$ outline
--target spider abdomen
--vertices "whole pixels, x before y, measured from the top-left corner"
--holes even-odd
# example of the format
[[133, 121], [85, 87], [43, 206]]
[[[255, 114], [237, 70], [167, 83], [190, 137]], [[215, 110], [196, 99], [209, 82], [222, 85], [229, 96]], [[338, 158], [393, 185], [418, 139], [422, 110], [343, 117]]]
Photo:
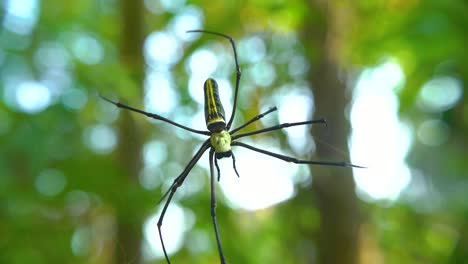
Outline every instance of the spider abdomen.
[[208, 130], [212, 132], [219, 132], [225, 129], [226, 125], [225, 118], [225, 113], [219, 97], [218, 87], [217, 83], [214, 79], [208, 78], [204, 84], [205, 106], [205, 119]]

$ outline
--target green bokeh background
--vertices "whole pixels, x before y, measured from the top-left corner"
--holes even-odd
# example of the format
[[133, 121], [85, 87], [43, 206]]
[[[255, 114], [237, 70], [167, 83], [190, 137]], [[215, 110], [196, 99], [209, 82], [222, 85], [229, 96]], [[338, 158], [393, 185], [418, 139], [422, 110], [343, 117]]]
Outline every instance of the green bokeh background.
[[[275, 81], [264, 87], [255, 87], [253, 65], [241, 60], [244, 72], [237, 121], [247, 120], [270, 103], [283, 83], [304, 82], [314, 93], [314, 115], [333, 120], [327, 142], [347, 152], [349, 125], [345, 112], [350, 101], [349, 91], [360, 72], [368, 67], [373, 67], [389, 56], [400, 65], [405, 75], [405, 82], [398, 95], [400, 117], [415, 130], [424, 119], [442, 120], [449, 132], [448, 139], [435, 146], [422, 144], [416, 135], [406, 160], [413, 172], [429, 183], [429, 190], [417, 199], [406, 199], [404, 194], [396, 201], [364, 201], [357, 197], [351, 170], [339, 168], [310, 168], [315, 177], [313, 183], [297, 185], [294, 197], [280, 204], [257, 211], [236, 210], [228, 206], [222, 192], [218, 192], [218, 220], [227, 263], [465, 263], [468, 258], [468, 204], [466, 200], [468, 161], [467, 153], [468, 111], [465, 89], [458, 103], [450, 109], [434, 113], [418, 108], [417, 99], [423, 84], [436, 77], [447, 76], [458, 79], [464, 88], [468, 80], [468, 5], [464, 0], [310, 1], [165, 1], [97, 0], [63, 1], [51, 0], [35, 1], [3, 0], [0, 13], [0, 160], [0, 263], [166, 263], [163, 259], [147, 258], [148, 246], [143, 237], [143, 223], [152, 215], [163, 192], [185, 165], [200, 141], [185, 133], [174, 133], [175, 128], [115, 109], [97, 97], [98, 91], [119, 98], [132, 105], [143, 106], [143, 84], [148, 65], [143, 56], [143, 42], [151, 32], [170, 30], [176, 18], [190, 7], [202, 13], [204, 28], [230, 35], [237, 40], [249, 36], [259, 36], [265, 41], [267, 58], [276, 72]], [[219, 263], [209, 210], [208, 171], [196, 167], [191, 177], [203, 178], [201, 191], [179, 198], [179, 204], [193, 212], [197, 222], [185, 234], [183, 247], [170, 258], [173, 263]], [[224, 41], [205, 36], [184, 44], [180, 59], [169, 68], [180, 95], [179, 105], [167, 117], [190, 120], [189, 116], [179, 117], [199, 108], [190, 96], [187, 86], [189, 77], [184, 66], [187, 58], [200, 47]], [[158, 169], [161, 184], [151, 189], [143, 188], [139, 181], [143, 169], [142, 150], [145, 142], [160, 140], [168, 146], [166, 161]], [[23, 80], [45, 82], [52, 92], [50, 104], [40, 111], [32, 113], [22, 110], [14, 96], [17, 86]], [[14, 2], [24, 5], [36, 4], [36, 17], [31, 30], [20, 34], [7, 28], [8, 8]], [[88, 135], [96, 125], [109, 125], [117, 134], [116, 147], [111, 151], [94, 151]], [[97, 63], [88, 63], [78, 56], [76, 35], [89, 36], [97, 42], [103, 54]], [[309, 66], [301, 76], [291, 76], [284, 53], [305, 57]], [[43, 47], [58, 47], [64, 52], [51, 54], [52, 65], [38, 55]], [[319, 146], [311, 157], [325, 159], [344, 159]], [[272, 134], [283, 148], [290, 151], [285, 134], [280, 132]], [[207, 238], [205, 250], [196, 250], [200, 238]], [[281, 39], [295, 39], [283, 45]], [[320, 133], [313, 127], [312, 136]]]

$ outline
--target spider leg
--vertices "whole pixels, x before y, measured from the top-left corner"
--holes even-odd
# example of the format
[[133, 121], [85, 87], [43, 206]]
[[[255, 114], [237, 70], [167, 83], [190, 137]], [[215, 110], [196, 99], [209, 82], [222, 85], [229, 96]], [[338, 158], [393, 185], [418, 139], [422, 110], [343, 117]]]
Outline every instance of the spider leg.
[[236, 167], [236, 160], [233, 152], [231, 151], [232, 152], [231, 157], [232, 155], [233, 167], [235, 172], [240, 179], [240, 177]]
[[231, 146], [239, 146], [244, 147], [257, 152], [277, 158], [288, 162], [292, 162], [298, 164], [313, 164], [318, 165], [337, 166], [348, 167], [365, 168], [367, 168], [362, 166], [356, 165], [346, 162], [321, 161], [319, 161], [303, 160], [288, 156], [272, 152], [254, 147], [250, 145], [240, 142], [231, 142]]
[[216, 159], [214, 156], [214, 150], [213, 147], [210, 151], [209, 159], [210, 169], [210, 181], [211, 201], [210, 205], [211, 211], [211, 215], [214, 227], [214, 228], [217, 244], [218, 249], [221, 262], [221, 264], [225, 264], [226, 263], [221, 244], [220, 239], [217, 223], [216, 214], [216, 196], [214, 182], [214, 176], [213, 161], [214, 159], [216, 163]]
[[189, 30], [188, 33], [196, 32], [201, 33], [205, 33], [220, 36], [225, 38], [229, 40], [233, 49], [233, 53], [236, 67], [236, 79], [235, 92], [233, 106], [232, 113], [230, 118], [226, 126], [226, 129], [229, 130], [233, 122], [236, 110], [238, 96], [239, 84], [241, 76], [241, 70], [239, 65], [235, 42], [230, 36], [223, 34], [215, 32], [203, 30]]
[[171, 120], [156, 114], [150, 113], [118, 102], [109, 99], [99, 94], [100, 97], [104, 100], [120, 108], [125, 109], [142, 114], [148, 117], [168, 123], [178, 127], [197, 134], [200, 134], [209, 136], [211, 132], [193, 129], [186, 126], [180, 124]]
[[217, 171], [218, 178], [217, 176], [218, 183], [220, 180], [220, 169], [216, 158], [214, 158], [214, 161]]
[[323, 118], [319, 119], [300, 122], [288, 123], [284, 123], [270, 127], [250, 132], [239, 134], [232, 137], [232, 140], [238, 139], [244, 137], [262, 133], [278, 130], [289, 127], [294, 126], [306, 125], [316, 123], [326, 124], [326, 120]]
[[249, 125], [254, 122], [262, 118], [268, 114], [272, 112], [277, 110], [277, 107], [273, 107], [271, 108], [265, 112], [258, 115], [253, 118], [244, 124], [235, 129], [234, 129], [229, 133], [232, 135], [238, 131]]
[[168, 207], [174, 195], [177, 190], [183, 183], [185, 179], [194, 166], [198, 161], [207, 149], [210, 148], [210, 144], [209, 140], [206, 140], [185, 168], [183, 172], [176, 178], [171, 186], [167, 192], [163, 196], [161, 200], [163, 200], [167, 195], [167, 199], [165, 203], [157, 224], [160, 239], [162, 247], [166, 261], [170, 264], [170, 262], [165, 246], [162, 235], [162, 223]]
[[[235, 161], [236, 163], [235, 157], [233, 152], [231, 152], [231, 156], [233, 161], [233, 166], [234, 170], [238, 177], [240, 177], [236, 167]], [[215, 157], [214, 162], [214, 163], [216, 167], [218, 175], [217, 180], [219, 183], [220, 179], [220, 170], [217, 159]]]

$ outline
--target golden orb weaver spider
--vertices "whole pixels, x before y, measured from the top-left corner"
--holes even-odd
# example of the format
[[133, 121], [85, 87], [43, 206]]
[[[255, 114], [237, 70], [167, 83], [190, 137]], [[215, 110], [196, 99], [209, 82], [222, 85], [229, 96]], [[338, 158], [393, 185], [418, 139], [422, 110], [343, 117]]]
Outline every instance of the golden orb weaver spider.
[[276, 106], [256, 116], [237, 128], [230, 130], [235, 116], [241, 72], [238, 61], [236, 48], [234, 40], [229, 36], [224, 34], [211, 31], [201, 30], [191, 30], [186, 33], [203, 33], [210, 34], [222, 37], [226, 39], [231, 43], [236, 67], [236, 78], [233, 108], [229, 121], [226, 123], [225, 113], [219, 97], [218, 86], [216, 81], [210, 78], [205, 81], [204, 86], [204, 107], [206, 124], [208, 131], [197, 130], [185, 126], [156, 114], [150, 113], [109, 99], [101, 95], [99, 96], [106, 101], [120, 108], [139, 113], [151, 118], [162, 121], [194, 133], [209, 136], [202, 145], [179, 176], [175, 178], [172, 184], [162, 197], [160, 201], [167, 199], [163, 207], [161, 214], [157, 223], [159, 236], [166, 261], [170, 263], [163, 239], [162, 234], [162, 225], [165, 214], [170, 203], [176, 191], [182, 184], [192, 169], [204, 153], [209, 149], [210, 185], [211, 201], [210, 206], [212, 219], [220, 260], [222, 264], [226, 263], [220, 240], [216, 216], [216, 197], [214, 183], [214, 173], [213, 162], [216, 166], [219, 182], [220, 176], [220, 171], [217, 160], [227, 157], [232, 157], [234, 171], [239, 176], [235, 164], [235, 158], [230, 147], [235, 146], [239, 146], [288, 162], [292, 162], [298, 164], [306, 164], [351, 167], [364, 168], [364, 167], [345, 162], [321, 161], [303, 160], [257, 148], [247, 144], [237, 141], [238, 139], [249, 136], [274, 131], [293, 126], [309, 125], [315, 123], [327, 124], [324, 118], [321, 119], [290, 123], [284, 123], [250, 132], [237, 134], [236, 133], [247, 126], [257, 121], [272, 112], [277, 110]]

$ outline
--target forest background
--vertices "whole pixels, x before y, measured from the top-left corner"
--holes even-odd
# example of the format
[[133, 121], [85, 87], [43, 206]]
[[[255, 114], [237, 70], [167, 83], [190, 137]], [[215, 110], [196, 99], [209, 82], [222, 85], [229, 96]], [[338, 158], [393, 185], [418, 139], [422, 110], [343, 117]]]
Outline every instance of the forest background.
[[[241, 178], [235, 176], [230, 161], [220, 161], [222, 175], [218, 185], [218, 220], [224, 252], [229, 263], [462, 263], [468, 259], [468, 159], [468, 104], [464, 87], [468, 80], [468, 5], [466, 1], [409, 0], [355, 1], [289, 0], [200, 1], [171, 0], [82, 0], [78, 1], [38, 0], [3, 0], [0, 14], [0, 263], [164, 263], [156, 225], [161, 208], [158, 201], [200, 145], [201, 137], [163, 123], [121, 110], [99, 98], [98, 93], [142, 109], [157, 113], [193, 128], [204, 130], [202, 82], [210, 75], [219, 81], [221, 98], [228, 114], [232, 108], [235, 70], [231, 47], [224, 38], [185, 32], [192, 29], [205, 29], [227, 34], [236, 40], [242, 73], [235, 127], [272, 106], [280, 109], [251, 126], [246, 131], [283, 123], [325, 117], [329, 124], [291, 128], [249, 138], [245, 142], [273, 151], [305, 159], [347, 161], [368, 167], [364, 169], [300, 165], [284, 162], [245, 149], [234, 149]], [[173, 263], [220, 263], [211, 222], [208, 161], [206, 153], [178, 191], [164, 219], [163, 234]]]

